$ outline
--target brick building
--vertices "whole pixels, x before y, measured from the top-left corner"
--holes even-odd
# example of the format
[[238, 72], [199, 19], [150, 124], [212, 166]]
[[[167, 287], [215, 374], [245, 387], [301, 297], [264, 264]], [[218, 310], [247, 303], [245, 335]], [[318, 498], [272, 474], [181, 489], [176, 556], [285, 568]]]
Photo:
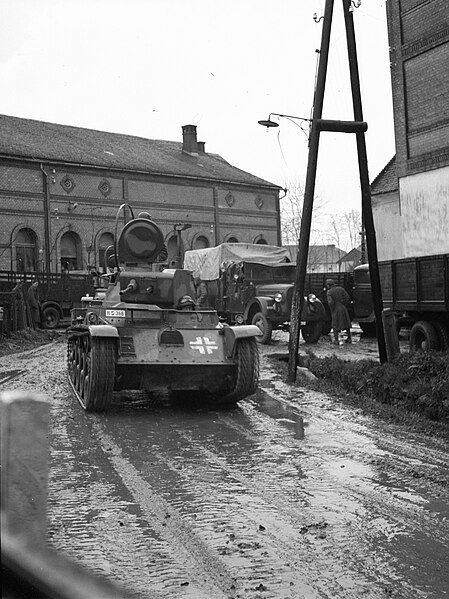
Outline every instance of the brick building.
[[449, 13], [447, 0], [390, 0], [386, 3], [391, 62], [391, 74], [395, 131], [396, 154], [373, 182], [371, 188], [379, 259], [384, 260], [449, 252]]
[[182, 233], [184, 250], [212, 246], [225, 241], [280, 244], [279, 187], [230, 165], [218, 155], [205, 152], [205, 142], [198, 142], [196, 125], [182, 126], [183, 140], [179, 142], [156, 140], [60, 125], [2, 115], [0, 122], [0, 270], [43, 270], [58, 272], [63, 269], [84, 270], [89, 267], [99, 268], [106, 248], [114, 242], [116, 210], [124, 203], [131, 204], [135, 215], [142, 210], [148, 211], [163, 230], [171, 261], [177, 256], [177, 236], [174, 225], [188, 225]]

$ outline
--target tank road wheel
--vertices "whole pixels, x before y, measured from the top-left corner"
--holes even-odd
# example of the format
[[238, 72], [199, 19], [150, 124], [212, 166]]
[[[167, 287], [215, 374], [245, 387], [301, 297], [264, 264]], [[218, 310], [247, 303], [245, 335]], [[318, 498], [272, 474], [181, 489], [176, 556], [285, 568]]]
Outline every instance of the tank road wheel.
[[74, 384], [75, 378], [76, 356], [76, 339], [71, 339], [68, 341], [67, 352], [67, 361], [68, 375], [70, 380], [72, 384]]
[[413, 326], [410, 333], [409, 348], [410, 352], [440, 350], [440, 343], [437, 331], [431, 323], [426, 321], [418, 321]]
[[112, 339], [102, 338], [90, 338], [86, 348], [85, 359], [83, 363], [83, 388], [80, 394], [83, 397], [81, 403], [86, 411], [106, 411], [109, 407], [112, 400], [115, 374], [115, 344]]
[[304, 340], [307, 343], [317, 343], [322, 333], [323, 323], [320, 321], [313, 321], [307, 323], [301, 328], [301, 332]]
[[264, 344], [268, 344], [271, 339], [273, 327], [272, 323], [270, 322], [262, 312], [257, 312], [253, 317], [250, 324], [256, 325], [261, 331], [263, 335], [255, 337], [258, 343]]
[[81, 337], [77, 337], [75, 345], [75, 365], [74, 380], [74, 384], [76, 392], [79, 392], [80, 379], [81, 365], [81, 347], [82, 343], [81, 341]]
[[238, 339], [236, 348], [235, 359], [237, 368], [236, 381], [233, 390], [227, 395], [220, 399], [220, 403], [225, 404], [232, 404], [252, 394], [256, 391], [259, 380], [259, 351], [257, 343], [254, 337]]

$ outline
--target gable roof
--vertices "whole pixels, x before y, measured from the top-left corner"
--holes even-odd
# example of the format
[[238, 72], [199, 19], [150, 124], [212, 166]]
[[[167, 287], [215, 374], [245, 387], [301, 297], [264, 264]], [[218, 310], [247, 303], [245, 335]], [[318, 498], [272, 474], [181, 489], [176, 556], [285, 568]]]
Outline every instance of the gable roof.
[[360, 262], [361, 257], [362, 255], [361, 246], [356, 247], [358, 248], [353, 248], [347, 253], [339, 260], [338, 259], [338, 263], [351, 262]]
[[235, 167], [230, 164], [217, 154], [203, 153], [193, 156], [182, 152], [182, 142], [162, 140], [152, 140], [130, 135], [106, 132], [4, 115], [0, 115], [0, 155], [56, 163], [69, 163], [78, 165], [143, 172], [154, 174], [211, 180], [280, 189], [280, 187]]
[[372, 195], [380, 195], [378, 194], [393, 192], [398, 190], [398, 179], [396, 170], [395, 159], [395, 155], [386, 165], [382, 170], [375, 178], [372, 182], [370, 187]]

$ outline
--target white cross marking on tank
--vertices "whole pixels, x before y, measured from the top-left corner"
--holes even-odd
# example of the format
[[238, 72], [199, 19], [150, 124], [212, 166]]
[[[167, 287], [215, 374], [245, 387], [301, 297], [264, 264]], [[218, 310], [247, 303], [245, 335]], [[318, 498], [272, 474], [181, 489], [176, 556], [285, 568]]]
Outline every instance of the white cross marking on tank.
[[207, 353], [212, 354], [214, 350], [218, 349], [217, 345], [207, 337], [196, 337], [196, 341], [191, 341], [190, 344], [193, 349], [197, 349], [201, 355]]

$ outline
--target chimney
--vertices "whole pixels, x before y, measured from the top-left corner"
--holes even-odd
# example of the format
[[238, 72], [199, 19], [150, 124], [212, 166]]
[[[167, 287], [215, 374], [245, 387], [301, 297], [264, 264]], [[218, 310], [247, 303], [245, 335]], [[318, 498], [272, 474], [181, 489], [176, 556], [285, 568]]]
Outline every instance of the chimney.
[[187, 154], [195, 156], [198, 156], [197, 127], [194, 125], [186, 125], [182, 127], [183, 139], [183, 144], [182, 151]]
[[205, 142], [203, 141], [198, 141], [198, 153], [201, 154], [205, 154]]

